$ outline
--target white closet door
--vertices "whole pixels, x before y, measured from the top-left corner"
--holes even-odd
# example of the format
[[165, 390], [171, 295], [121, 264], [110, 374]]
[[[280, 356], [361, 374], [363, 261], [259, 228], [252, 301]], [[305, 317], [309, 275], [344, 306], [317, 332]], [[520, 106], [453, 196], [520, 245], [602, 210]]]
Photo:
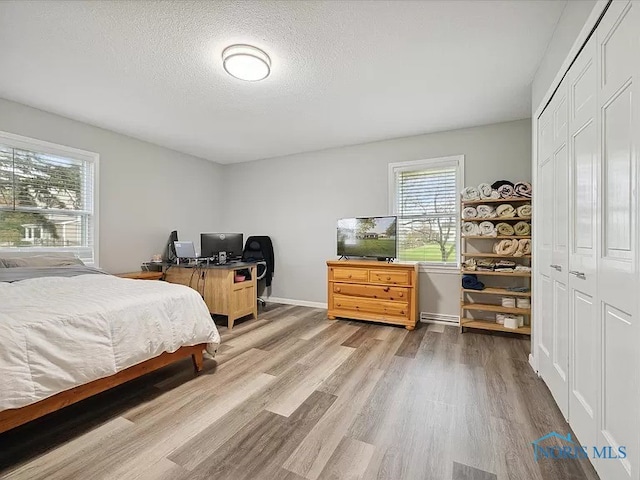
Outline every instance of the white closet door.
[[570, 362], [569, 419], [581, 445], [595, 445], [597, 440], [597, 424], [599, 401], [599, 342], [600, 332], [597, 293], [597, 172], [598, 163], [596, 37], [592, 36], [568, 72], [570, 177], [569, 188], [571, 197], [570, 208], [570, 234], [569, 289]]
[[539, 266], [537, 270], [539, 291], [536, 295], [538, 299], [538, 310], [541, 314], [536, 317], [535, 328], [539, 328], [539, 373], [545, 381], [565, 417], [568, 415], [568, 304], [567, 281], [568, 253], [568, 189], [567, 111], [566, 84], [562, 83], [539, 121], [539, 167], [538, 179], [540, 187], [537, 194], [540, 199], [537, 206], [543, 214], [536, 217], [542, 222], [540, 230], [541, 236], [537, 253]]
[[637, 2], [613, 1], [597, 30], [599, 75], [598, 112], [601, 128], [601, 182], [600, 197], [602, 234], [598, 268], [598, 287], [601, 322], [601, 415], [599, 429], [599, 444], [614, 447], [626, 446], [629, 456], [621, 460], [597, 460], [596, 466], [602, 478], [612, 479], [639, 478], [638, 465], [640, 438], [640, 393], [638, 381], [638, 367], [640, 363], [640, 331], [638, 321], [638, 217], [638, 134], [640, 130], [637, 87], [640, 50], [638, 11]]

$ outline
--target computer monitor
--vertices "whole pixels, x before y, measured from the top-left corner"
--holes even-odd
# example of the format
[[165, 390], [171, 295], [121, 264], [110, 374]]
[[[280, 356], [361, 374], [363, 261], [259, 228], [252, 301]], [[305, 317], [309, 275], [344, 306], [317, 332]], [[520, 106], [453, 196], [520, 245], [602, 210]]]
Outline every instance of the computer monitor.
[[176, 241], [174, 243], [176, 254], [178, 258], [185, 258], [192, 259], [197, 257], [194, 246], [193, 242], [189, 241]]
[[242, 255], [244, 245], [243, 242], [243, 233], [201, 233], [201, 257], [212, 257], [216, 256], [221, 252], [226, 252], [227, 259], [236, 259], [241, 257]]
[[175, 263], [177, 256], [174, 243], [178, 240], [178, 232], [175, 230], [170, 233], [165, 253], [165, 261], [169, 263]]

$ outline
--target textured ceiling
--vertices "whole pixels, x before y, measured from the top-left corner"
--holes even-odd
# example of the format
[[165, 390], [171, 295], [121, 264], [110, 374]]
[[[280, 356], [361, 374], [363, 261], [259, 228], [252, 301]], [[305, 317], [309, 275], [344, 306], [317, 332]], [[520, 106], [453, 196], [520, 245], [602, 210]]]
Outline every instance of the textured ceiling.
[[[235, 1], [0, 1], [0, 96], [15, 101], [221, 163], [232, 163], [378, 140], [523, 118], [530, 113], [530, 83], [566, 1]], [[249, 43], [264, 49], [272, 59], [272, 75], [262, 82], [248, 83], [232, 78], [222, 70], [220, 58], [223, 49], [233, 43]]]

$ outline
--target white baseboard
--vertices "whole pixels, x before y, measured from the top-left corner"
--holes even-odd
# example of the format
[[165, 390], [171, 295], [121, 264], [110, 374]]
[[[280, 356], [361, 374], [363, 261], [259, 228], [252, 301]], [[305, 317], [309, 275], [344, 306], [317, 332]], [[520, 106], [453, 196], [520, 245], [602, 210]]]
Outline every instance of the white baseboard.
[[327, 309], [327, 303], [319, 302], [314, 302], [302, 300], [291, 299], [276, 297], [265, 297], [265, 301], [272, 303], [277, 303], [289, 305], [302, 306], [308, 307], [315, 308]]
[[459, 316], [455, 315], [444, 314], [428, 312], [420, 312], [420, 321], [426, 323], [433, 323], [449, 325], [454, 325], [459, 326], [460, 321]]

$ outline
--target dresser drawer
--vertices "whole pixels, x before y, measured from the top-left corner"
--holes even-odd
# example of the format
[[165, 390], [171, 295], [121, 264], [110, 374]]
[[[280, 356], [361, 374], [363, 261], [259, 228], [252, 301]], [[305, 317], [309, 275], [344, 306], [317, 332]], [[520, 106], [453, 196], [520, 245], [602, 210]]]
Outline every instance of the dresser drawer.
[[387, 315], [397, 317], [406, 317], [409, 313], [409, 307], [406, 303], [387, 301], [382, 300], [357, 298], [340, 295], [334, 295], [333, 300], [333, 310], [350, 311], [383, 315]]
[[336, 294], [355, 297], [397, 301], [408, 302], [409, 296], [409, 288], [375, 285], [369, 285], [342, 283], [333, 283], [333, 293]]
[[366, 282], [369, 280], [368, 269], [350, 268], [333, 268], [333, 279], [335, 280], [351, 282]]
[[409, 274], [407, 271], [371, 270], [369, 272], [369, 282], [372, 283], [393, 284], [396, 285], [409, 285]]

